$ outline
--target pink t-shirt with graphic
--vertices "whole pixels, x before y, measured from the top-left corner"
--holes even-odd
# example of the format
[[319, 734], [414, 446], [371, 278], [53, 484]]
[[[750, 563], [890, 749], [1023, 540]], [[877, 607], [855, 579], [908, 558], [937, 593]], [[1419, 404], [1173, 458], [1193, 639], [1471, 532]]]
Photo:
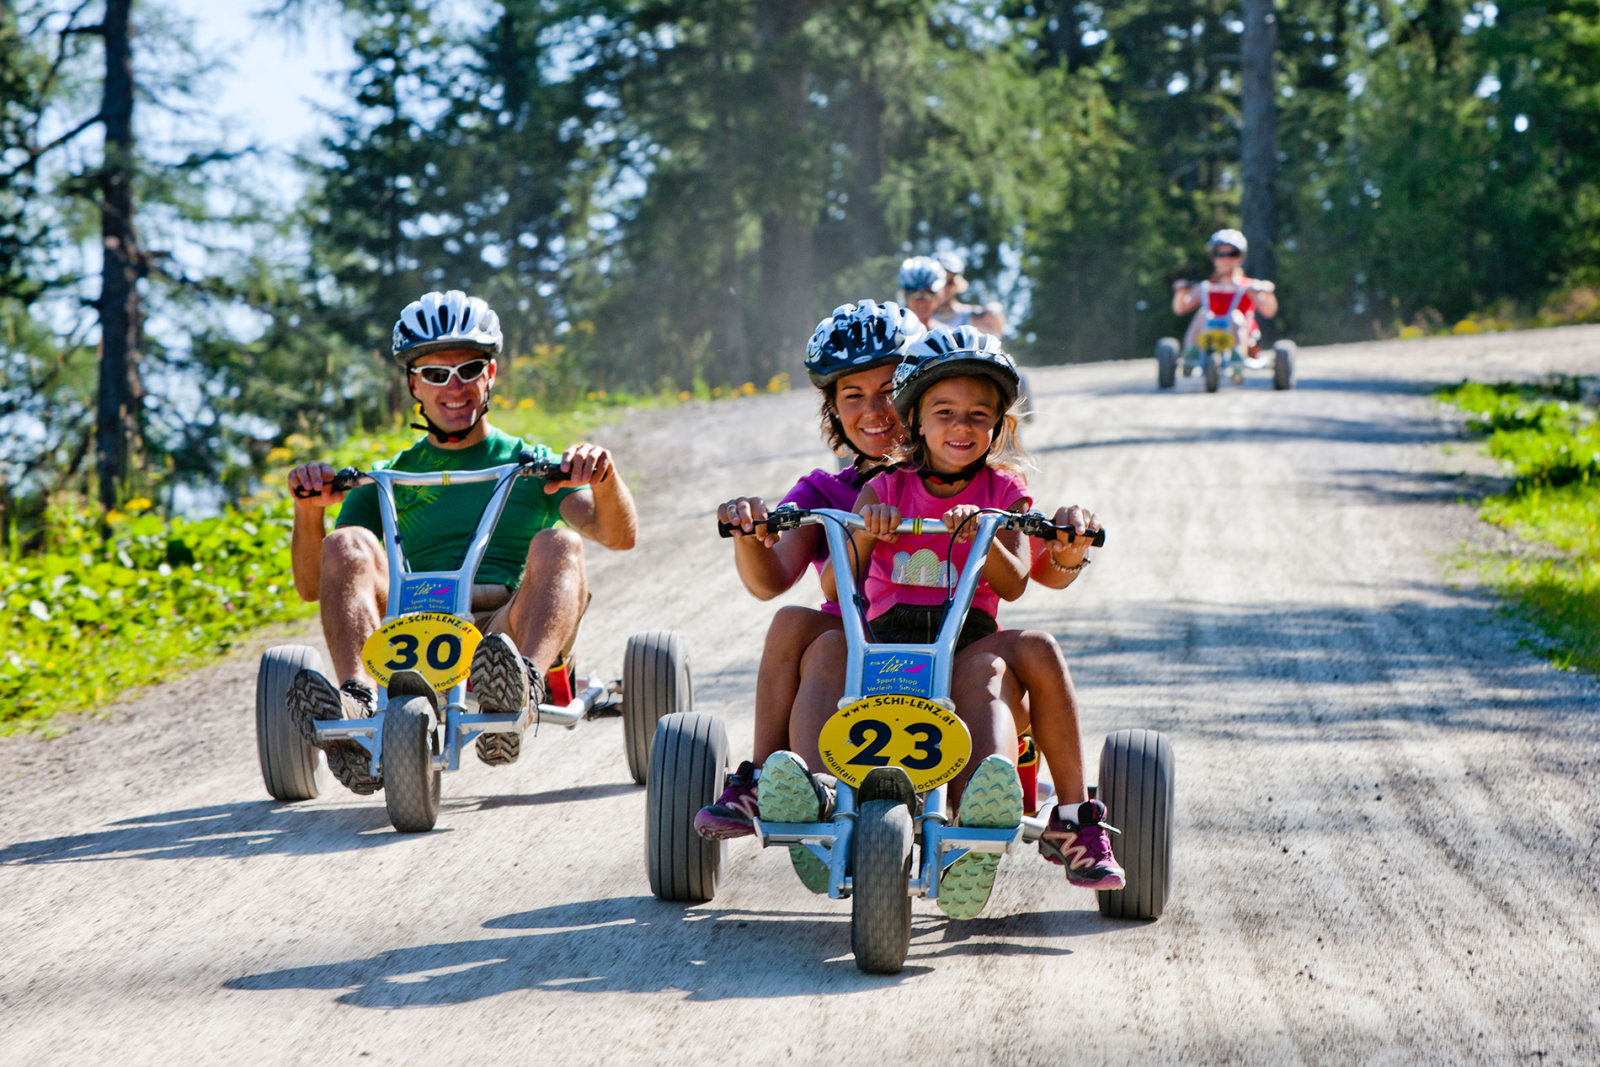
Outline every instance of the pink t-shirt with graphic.
[[[868, 618], [876, 618], [898, 604], [941, 605], [970, 554], [971, 540], [955, 545], [951, 556], [951, 534], [900, 535], [895, 542], [877, 542], [871, 557], [864, 591], [870, 603]], [[938, 518], [957, 505], [968, 504], [1011, 511], [1018, 504], [1032, 506], [1025, 481], [1016, 475], [986, 467], [954, 497], [938, 497], [929, 492], [915, 469], [902, 468], [876, 476], [869, 484], [881, 502], [893, 505], [904, 518]], [[986, 580], [980, 578], [971, 607], [995, 616], [1000, 599]]]

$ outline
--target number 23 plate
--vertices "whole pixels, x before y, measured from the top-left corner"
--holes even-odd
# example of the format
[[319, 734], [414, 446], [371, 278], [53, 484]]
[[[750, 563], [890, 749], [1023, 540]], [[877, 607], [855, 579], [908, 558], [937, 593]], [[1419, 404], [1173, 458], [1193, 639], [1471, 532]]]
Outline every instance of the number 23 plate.
[[838, 711], [824, 725], [818, 738], [822, 757], [829, 770], [845, 783], [857, 788], [872, 768], [893, 765], [906, 769], [917, 792], [924, 792], [950, 781], [971, 757], [971, 738], [962, 720], [931, 700], [898, 694], [885, 694], [864, 698]]
[[418, 670], [437, 690], [446, 690], [465, 680], [469, 674], [472, 655], [482, 636], [469, 620], [448, 613], [422, 612], [397, 617], [384, 624], [365, 641], [362, 652], [364, 665], [380, 685], [387, 686], [394, 673], [401, 670]]

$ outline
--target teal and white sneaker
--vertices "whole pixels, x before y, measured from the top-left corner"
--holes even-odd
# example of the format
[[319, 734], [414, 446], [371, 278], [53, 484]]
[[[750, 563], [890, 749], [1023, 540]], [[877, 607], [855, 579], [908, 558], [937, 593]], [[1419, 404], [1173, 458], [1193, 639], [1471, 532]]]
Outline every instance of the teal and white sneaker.
[[[831, 820], [834, 808], [834, 790], [810, 772], [801, 758], [792, 752], [779, 750], [768, 757], [763, 766], [757, 784], [758, 815], [763, 822], [784, 823], [816, 823]], [[830, 874], [827, 865], [805, 846], [794, 845], [789, 847], [791, 861], [803, 884], [814, 893], [828, 893]]]
[[[980, 762], [967, 782], [958, 818], [958, 824], [965, 827], [1016, 829], [1023, 818], [1023, 795], [1016, 766], [1002, 756], [991, 755]], [[989, 898], [1001, 854], [968, 852], [946, 868], [941, 877], [936, 903], [947, 916], [959, 919], [972, 919], [980, 914]]]

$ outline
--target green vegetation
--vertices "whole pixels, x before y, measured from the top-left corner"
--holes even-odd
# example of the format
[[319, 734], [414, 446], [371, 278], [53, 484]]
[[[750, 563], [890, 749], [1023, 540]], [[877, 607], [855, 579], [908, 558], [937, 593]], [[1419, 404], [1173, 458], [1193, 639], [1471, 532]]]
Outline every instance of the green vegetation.
[[1527, 550], [1484, 560], [1490, 582], [1543, 630], [1553, 644], [1546, 651], [1557, 664], [1600, 672], [1600, 424], [1593, 409], [1582, 402], [1586, 381], [1556, 375], [1534, 385], [1468, 383], [1440, 392], [1439, 398], [1472, 413], [1469, 428], [1487, 437], [1488, 453], [1506, 464], [1514, 479], [1508, 491], [1488, 497], [1480, 510], [1484, 519], [1517, 532]]

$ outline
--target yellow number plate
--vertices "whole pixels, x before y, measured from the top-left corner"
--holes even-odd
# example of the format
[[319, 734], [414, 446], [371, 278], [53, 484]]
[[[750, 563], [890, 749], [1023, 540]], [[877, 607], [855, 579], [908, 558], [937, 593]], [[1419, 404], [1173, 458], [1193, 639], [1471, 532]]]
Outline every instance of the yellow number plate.
[[425, 612], [401, 616], [386, 623], [369, 637], [363, 647], [363, 663], [380, 685], [387, 686], [394, 673], [401, 670], [415, 670], [422, 674], [436, 689], [445, 690], [467, 679], [473, 652], [482, 636], [470, 621], [448, 613]]
[[971, 737], [963, 721], [933, 701], [900, 694], [885, 694], [864, 698], [836, 712], [822, 727], [819, 743], [824, 764], [841, 780], [857, 788], [872, 768], [893, 765], [906, 769], [919, 793], [950, 781], [971, 757]]
[[1205, 351], [1224, 351], [1233, 347], [1234, 341], [1233, 335], [1225, 330], [1210, 330], [1202, 333], [1198, 339], [1198, 347]]

